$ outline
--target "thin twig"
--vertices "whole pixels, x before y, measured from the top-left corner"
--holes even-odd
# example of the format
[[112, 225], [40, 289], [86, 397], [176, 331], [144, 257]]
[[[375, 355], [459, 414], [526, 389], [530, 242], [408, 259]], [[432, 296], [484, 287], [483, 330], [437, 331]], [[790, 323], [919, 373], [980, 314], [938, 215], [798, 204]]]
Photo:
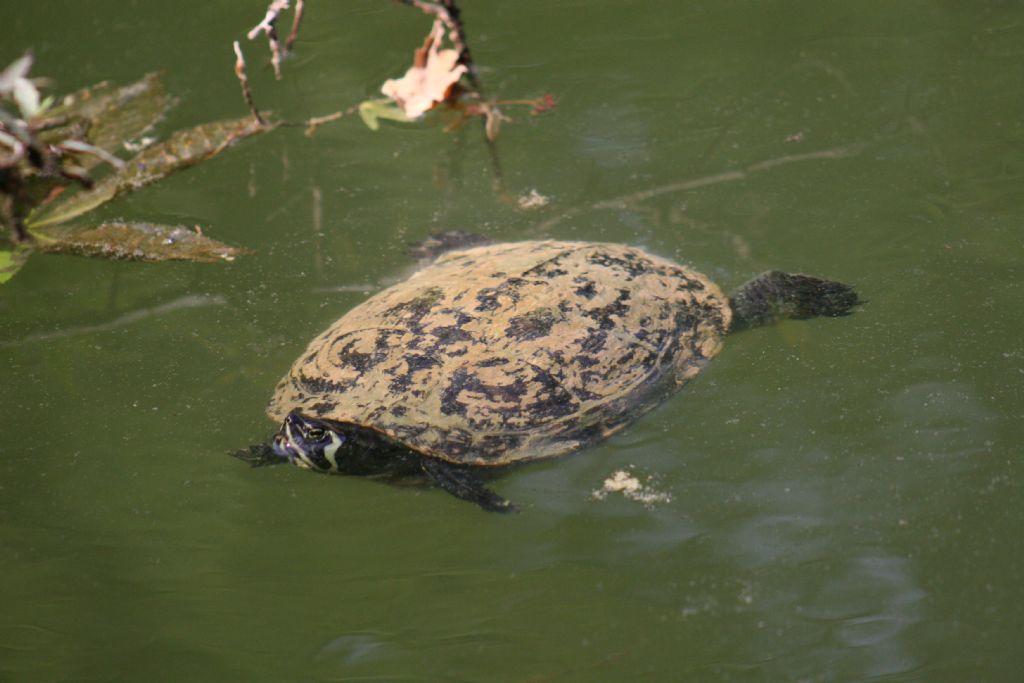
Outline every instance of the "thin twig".
[[280, 80], [282, 76], [280, 67], [281, 63], [282, 55], [279, 41], [277, 36], [276, 27], [272, 27], [268, 34], [268, 41], [272, 55], [271, 61], [275, 75], [275, 79]]
[[285, 43], [285, 53], [290, 52], [297, 37], [304, 10], [304, 0], [296, 0], [295, 10], [293, 20], [291, 31]]
[[267, 35], [272, 56], [271, 60], [274, 70], [276, 79], [281, 80], [281, 72], [280, 67], [282, 56], [282, 52], [276, 29], [276, 22], [281, 11], [289, 8], [291, 0], [274, 0], [269, 7], [263, 20], [247, 34], [248, 40], [253, 40], [262, 32]]
[[281, 11], [289, 8], [289, 0], [273, 0], [269, 7], [263, 20], [256, 26], [248, 32], [247, 36], [249, 40], [253, 40], [261, 32], [269, 32], [273, 27]]
[[259, 112], [254, 102], [251, 91], [249, 87], [246, 72], [246, 64], [238, 41], [234, 41], [233, 45], [236, 56], [235, 73], [241, 85], [243, 96], [254, 118], [262, 126], [267, 124]]
[[460, 62], [467, 67], [467, 77], [477, 94], [482, 98], [482, 88], [477, 78], [476, 71], [472, 58], [461, 19], [460, 11], [455, 0], [440, 0], [447, 11], [450, 18], [454, 34], [452, 39], [460, 53]]
[[315, 134], [318, 127], [326, 123], [332, 122], [357, 112], [360, 105], [356, 104], [346, 109], [327, 115], [311, 118], [306, 121], [306, 127], [305, 135], [310, 138]]

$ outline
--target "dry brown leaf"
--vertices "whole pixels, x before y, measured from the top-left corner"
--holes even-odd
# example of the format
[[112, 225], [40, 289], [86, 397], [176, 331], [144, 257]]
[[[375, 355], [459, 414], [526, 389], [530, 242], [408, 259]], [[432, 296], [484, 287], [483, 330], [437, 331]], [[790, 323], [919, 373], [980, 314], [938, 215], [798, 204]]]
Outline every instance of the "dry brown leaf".
[[382, 85], [381, 92], [396, 102], [409, 118], [416, 118], [448, 99], [457, 83], [467, 71], [466, 66], [459, 63], [459, 53], [453, 49], [440, 49], [444, 38], [445, 28], [441, 20], [435, 20], [431, 33], [426, 38], [422, 47], [416, 50], [413, 65], [401, 79], [389, 79]]

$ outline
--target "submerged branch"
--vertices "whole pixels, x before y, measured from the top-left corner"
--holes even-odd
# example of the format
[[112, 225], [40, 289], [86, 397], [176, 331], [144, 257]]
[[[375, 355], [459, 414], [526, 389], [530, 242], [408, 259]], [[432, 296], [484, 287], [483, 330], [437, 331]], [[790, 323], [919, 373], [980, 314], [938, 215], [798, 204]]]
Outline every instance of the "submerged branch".
[[0, 341], [0, 348], [7, 348], [45, 341], [94, 334], [108, 331], [131, 324], [150, 317], [162, 315], [176, 310], [209, 306], [226, 305], [227, 301], [224, 297], [217, 295], [187, 295], [172, 301], [152, 307], [143, 308], [128, 312], [108, 322], [56, 330], [51, 332], [44, 332], [29, 335], [20, 339]]
[[752, 174], [788, 164], [806, 161], [847, 158], [858, 155], [862, 149], [858, 146], [852, 147], [839, 147], [800, 154], [788, 155], [751, 164], [743, 169], [675, 182], [647, 189], [596, 202], [586, 206], [573, 207], [543, 222], [535, 228], [538, 232], [544, 232], [566, 219], [592, 209], [622, 209], [661, 195], [691, 190], [703, 187], [747, 179]]

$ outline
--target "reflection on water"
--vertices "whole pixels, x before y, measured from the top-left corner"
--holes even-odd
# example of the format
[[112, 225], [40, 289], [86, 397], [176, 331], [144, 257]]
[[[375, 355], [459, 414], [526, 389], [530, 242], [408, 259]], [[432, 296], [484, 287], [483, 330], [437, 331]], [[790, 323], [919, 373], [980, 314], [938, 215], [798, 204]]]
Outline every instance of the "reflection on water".
[[996, 441], [996, 427], [999, 417], [979, 400], [970, 386], [962, 382], [929, 382], [909, 386], [888, 401], [892, 416], [883, 431], [883, 439], [892, 440], [898, 436], [913, 435], [911, 451], [904, 455], [922, 455], [930, 459], [940, 458], [947, 460], [952, 472], [961, 467], [971, 467], [969, 456], [990, 453]]

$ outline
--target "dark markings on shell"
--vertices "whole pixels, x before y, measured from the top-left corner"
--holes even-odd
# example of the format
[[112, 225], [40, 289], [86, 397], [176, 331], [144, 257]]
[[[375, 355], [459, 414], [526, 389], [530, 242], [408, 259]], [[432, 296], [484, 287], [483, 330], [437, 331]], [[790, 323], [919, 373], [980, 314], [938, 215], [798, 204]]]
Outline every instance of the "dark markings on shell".
[[585, 278], [577, 278], [573, 281], [579, 281], [579, 286], [573, 292], [578, 296], [588, 300], [593, 299], [597, 293], [595, 283]]
[[534, 424], [547, 422], [552, 418], [558, 418], [575, 413], [579, 407], [578, 401], [574, 397], [553, 374], [539, 367], [533, 366], [534, 375], [530, 383], [537, 388], [529, 422]]
[[608, 336], [608, 332], [602, 328], [600, 329], [591, 329], [583, 340], [579, 343], [579, 349], [582, 353], [589, 354], [598, 354], [604, 349]]
[[393, 325], [401, 325], [410, 329], [418, 330], [423, 319], [444, 297], [444, 290], [438, 287], [431, 287], [417, 293], [415, 297], [407, 301], [395, 305], [384, 312], [384, 320]]
[[339, 351], [338, 358], [339, 365], [350, 367], [358, 373], [362, 373], [369, 369], [378, 362], [381, 356], [380, 354], [364, 353], [353, 350], [358, 340], [352, 340]]
[[347, 388], [343, 383], [335, 382], [323, 377], [312, 377], [300, 374], [298, 378], [298, 382], [310, 395], [322, 395], [335, 393], [339, 393]]
[[324, 402], [314, 403], [309, 409], [319, 417], [329, 414], [334, 407], [334, 405], [330, 403]]
[[563, 259], [572, 254], [572, 250], [569, 250], [561, 252], [550, 258], [523, 272], [523, 277], [529, 276], [550, 279], [568, 274], [568, 271], [559, 266]]
[[516, 448], [522, 443], [523, 439], [522, 435], [512, 434], [487, 434], [482, 437], [480, 441], [479, 450], [482, 456], [489, 460], [496, 460], [501, 458], [505, 453]]
[[592, 254], [588, 259], [591, 264], [603, 266], [614, 270], [618, 270], [627, 274], [627, 281], [651, 271], [651, 265], [647, 260], [638, 258], [635, 253], [626, 251], [620, 254], [613, 254], [606, 252]]
[[[441, 401], [441, 412], [447, 415], [466, 415], [470, 402], [482, 398], [490, 403], [506, 402], [518, 404], [519, 400], [527, 391], [525, 382], [521, 379], [517, 379], [511, 384], [505, 385], [487, 384], [476, 375], [472, 373], [466, 368], [459, 368], [450, 379], [442, 394]], [[462, 399], [464, 391], [469, 395]]]
[[429, 333], [433, 338], [435, 346], [440, 347], [449, 346], [458, 342], [467, 342], [472, 340], [472, 336], [462, 328], [456, 325], [433, 328]]
[[475, 310], [481, 312], [494, 312], [503, 306], [502, 298], [506, 298], [514, 305], [521, 300], [520, 290], [530, 281], [517, 277], [510, 277], [497, 287], [487, 287], [482, 289], [476, 294], [477, 306]]
[[629, 290], [624, 289], [620, 289], [617, 297], [615, 301], [605, 306], [593, 308], [586, 311], [585, 315], [597, 321], [601, 330], [610, 330], [615, 328], [617, 324], [617, 319], [621, 320], [629, 313], [629, 307], [627, 303], [631, 296]]
[[364, 426], [426, 455], [460, 463], [498, 465], [559, 455], [610, 435], [678, 389], [715, 355], [732, 316], [726, 299], [714, 284], [690, 269], [630, 247], [610, 244], [562, 242], [524, 242], [489, 245], [447, 254], [406, 281], [383, 290], [349, 312], [313, 341], [278, 385], [267, 414], [279, 421], [290, 409]]
[[415, 380], [415, 375], [419, 371], [441, 366], [442, 362], [437, 358], [433, 356], [424, 354], [410, 354], [405, 355], [406, 368], [404, 373], [394, 375], [394, 379], [389, 383], [389, 391], [394, 394], [398, 394], [403, 393], [411, 388]]
[[548, 308], [540, 308], [525, 314], [511, 318], [508, 326], [505, 330], [506, 335], [519, 341], [533, 340], [549, 334], [552, 327], [558, 319], [554, 311]]

